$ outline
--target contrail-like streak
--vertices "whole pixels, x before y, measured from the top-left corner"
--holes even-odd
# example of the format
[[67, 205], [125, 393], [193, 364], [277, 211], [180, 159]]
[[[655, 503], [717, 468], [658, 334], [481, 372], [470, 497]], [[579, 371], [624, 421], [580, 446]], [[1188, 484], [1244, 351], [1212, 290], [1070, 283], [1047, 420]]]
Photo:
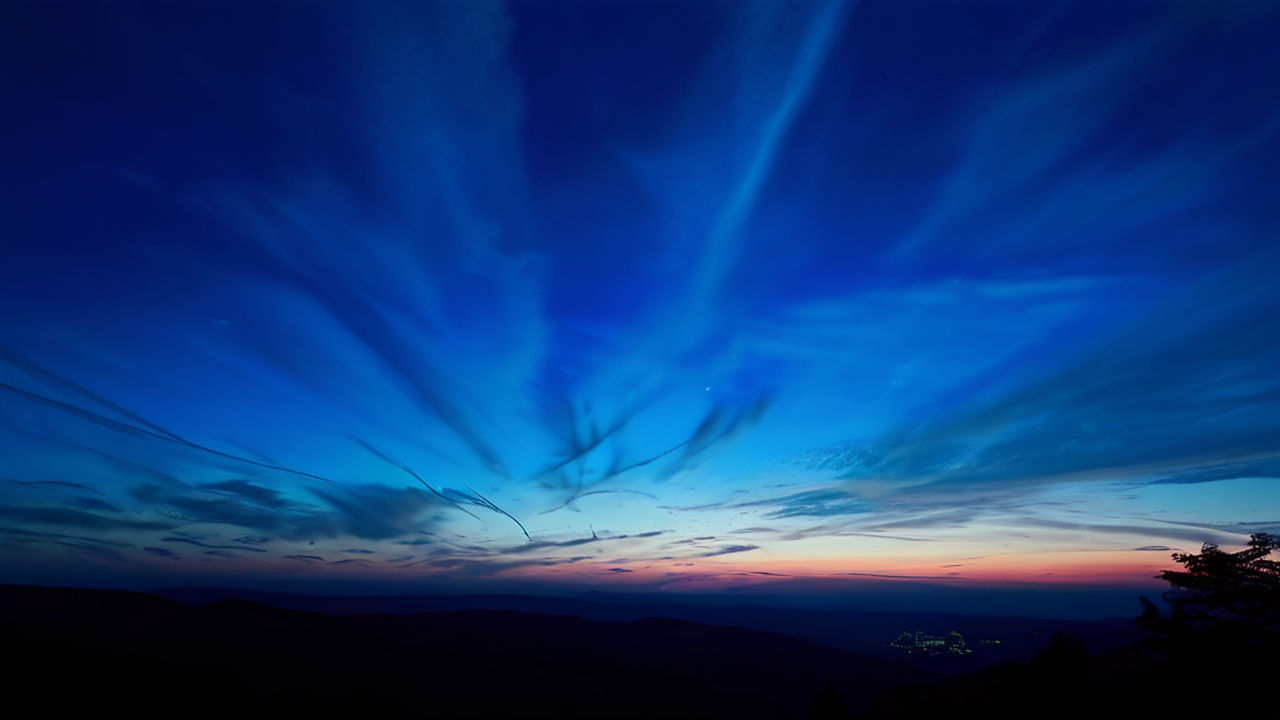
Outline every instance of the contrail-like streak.
[[[462, 506], [457, 499], [434, 487], [408, 466], [395, 460], [359, 438], [352, 435], [352, 439], [372, 454], [405, 472], [415, 479], [434, 495], [474, 518], [480, 519]], [[532, 539], [524, 525], [515, 517], [472, 488], [467, 488], [473, 497], [468, 497], [464, 494], [457, 491], [450, 491], [458, 494], [465, 503], [484, 508], [507, 517], [519, 527], [527, 539]]]
[[[5, 390], [37, 403], [123, 433], [144, 436], [182, 446], [219, 457], [254, 466], [319, 481], [334, 486], [342, 487], [341, 483], [326, 477], [276, 464], [264, 462], [224, 452], [170, 435], [119, 421], [83, 408], [0, 382], [0, 390]], [[379, 452], [356, 438], [367, 450], [407, 472], [434, 494], [465, 511], [457, 502], [438, 491], [410, 469]], [[465, 498], [468, 503], [485, 508], [509, 518], [519, 527], [526, 538], [531, 538], [526, 528], [512, 515], [473, 490], [474, 498]]]
[[0, 382], [0, 389], [16, 394], [31, 401], [123, 433], [143, 436], [182, 446], [223, 458], [270, 470], [282, 472], [335, 485], [342, 485], [336, 481], [322, 476], [276, 464], [268, 463], [224, 452], [170, 435], [116, 420], [83, 408]]
[[186, 442], [179, 435], [149, 421], [143, 417], [46, 368], [18, 353], [0, 345], [0, 358], [32, 377], [50, 385], [62, 387], [110, 409], [139, 424], [175, 440]]
[[540, 512], [539, 515], [546, 515], [564, 508], [576, 500], [587, 496], [599, 494], [624, 493], [641, 495], [656, 501], [658, 498], [652, 494], [641, 491], [626, 489], [607, 489], [603, 490], [594, 490], [582, 493], [577, 493], [560, 505], [550, 509]]
[[410, 475], [425, 487], [433, 494], [451, 505], [457, 509], [478, 520], [478, 516], [467, 510], [454, 500], [432, 486], [408, 466], [399, 462], [357, 437], [351, 435], [351, 439], [373, 455]]
[[715, 291], [727, 269], [731, 255], [729, 244], [754, 206], [759, 193], [771, 170], [779, 147], [808, 96], [817, 75], [826, 57], [849, 4], [841, 1], [827, 2], [811, 22], [788, 77], [784, 94], [767, 120], [746, 171], [738, 182], [715, 224], [698, 265], [700, 269], [692, 293], [692, 302], [696, 305], [703, 305]]

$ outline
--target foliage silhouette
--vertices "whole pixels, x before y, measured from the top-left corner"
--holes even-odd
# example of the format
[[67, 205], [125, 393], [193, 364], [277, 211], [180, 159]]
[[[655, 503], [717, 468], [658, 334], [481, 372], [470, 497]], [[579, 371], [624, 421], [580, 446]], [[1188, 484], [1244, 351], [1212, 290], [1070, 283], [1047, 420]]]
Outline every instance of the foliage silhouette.
[[1137, 622], [1154, 634], [1134, 647], [1092, 653], [1080, 638], [1065, 632], [1055, 633], [1044, 649], [1028, 662], [1010, 662], [925, 685], [884, 692], [858, 719], [879, 720], [952, 716], [1023, 719], [1027, 717], [1074, 718], [1103, 714], [1109, 717], [1175, 717], [1198, 718], [1246, 716], [1265, 706], [1267, 696], [1254, 690], [1274, 684], [1276, 652], [1280, 650], [1280, 537], [1262, 533], [1253, 535], [1245, 548], [1232, 554], [1206, 543], [1200, 553], [1175, 553], [1172, 558], [1181, 566], [1158, 575], [1172, 586], [1164, 597], [1171, 610], [1163, 615], [1155, 603], [1142, 597], [1146, 609]]
[[1141, 598], [1145, 609], [1138, 619], [1139, 625], [1153, 632], [1158, 639], [1170, 649], [1184, 649], [1187, 644], [1202, 645], [1233, 646], [1240, 649], [1259, 648], [1280, 642], [1280, 563], [1270, 557], [1280, 549], [1280, 537], [1257, 532], [1242, 551], [1230, 553], [1220, 550], [1217, 545], [1206, 543], [1199, 554], [1175, 553], [1173, 558], [1184, 570], [1164, 570], [1160, 576], [1174, 587], [1163, 596], [1172, 611], [1166, 616], [1149, 599]]

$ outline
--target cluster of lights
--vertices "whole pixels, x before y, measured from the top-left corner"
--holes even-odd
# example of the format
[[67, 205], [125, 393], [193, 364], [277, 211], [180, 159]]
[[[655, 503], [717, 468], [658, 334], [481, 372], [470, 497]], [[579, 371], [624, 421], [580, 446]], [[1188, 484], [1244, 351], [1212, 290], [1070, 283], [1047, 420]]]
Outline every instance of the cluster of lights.
[[912, 654], [932, 656], [941, 655], [967, 655], [972, 653], [961, 634], [954, 630], [944, 636], [931, 635], [918, 630], [914, 632], [906, 631], [902, 632], [889, 646]]

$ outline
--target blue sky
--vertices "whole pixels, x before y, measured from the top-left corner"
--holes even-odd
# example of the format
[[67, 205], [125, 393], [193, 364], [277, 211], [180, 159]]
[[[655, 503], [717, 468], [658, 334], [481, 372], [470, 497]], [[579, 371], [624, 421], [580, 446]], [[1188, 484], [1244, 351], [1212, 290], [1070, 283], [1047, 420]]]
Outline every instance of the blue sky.
[[287, 578], [454, 588], [571, 586], [820, 592], [875, 575], [963, 583], [1144, 583], [1178, 551], [1280, 530], [1280, 203], [1280, 96], [1273, 92], [1280, 15], [1271, 3], [383, 3], [38, 3], [5, 6], [3, 80], [7, 98], [5, 236], [0, 285], [0, 566], [9, 578], [71, 584], [264, 583]]

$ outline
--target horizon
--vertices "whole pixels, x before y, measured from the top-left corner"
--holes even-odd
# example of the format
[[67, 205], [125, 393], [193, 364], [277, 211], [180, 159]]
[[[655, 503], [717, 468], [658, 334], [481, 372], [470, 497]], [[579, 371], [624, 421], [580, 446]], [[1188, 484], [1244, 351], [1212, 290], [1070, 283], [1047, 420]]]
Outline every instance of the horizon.
[[[4, 583], [5, 587], [29, 587], [56, 590], [115, 591], [152, 595], [195, 605], [232, 598], [305, 612], [334, 613], [325, 601], [354, 601], [362, 613], [390, 612], [394, 614], [444, 612], [456, 609], [451, 603], [465, 602], [469, 609], [497, 609], [536, 614], [578, 614], [584, 608], [650, 608], [663, 613], [702, 610], [811, 611], [855, 615], [911, 616], [925, 621], [930, 618], [1065, 621], [1069, 622], [1132, 621], [1138, 614], [1142, 596], [1164, 609], [1168, 607], [1159, 588], [1127, 587], [1050, 589], [1020, 584], [998, 587], [944, 588], [942, 592], [887, 584], [870, 592], [758, 592], [737, 593], [720, 591], [666, 592], [617, 587], [531, 586], [520, 584], [471, 587], [395, 582], [381, 585], [362, 582], [285, 584], [273, 583], [254, 586], [173, 584], [160, 586], [135, 585], [117, 580], [99, 584], [61, 585], [33, 582]], [[377, 601], [395, 601], [395, 610], [379, 605]], [[440, 602], [447, 603], [444, 610], [435, 606]], [[337, 614], [354, 612], [346, 608]]]
[[0, 266], [0, 577], [6, 582], [90, 587], [399, 588], [406, 593], [586, 593], [757, 599], [806, 607], [1021, 607], [1047, 618], [1136, 616], [1139, 593], [1157, 599], [1173, 553], [1244, 546], [1252, 532], [1280, 533], [1280, 97], [1269, 91], [1267, 67], [1280, 67], [1280, 11], [1272, 4], [811, 2], [803, 3], [560, 2], [163, 4], [9, 3], [3, 77], [13, 108], [7, 142], [6, 246]]

